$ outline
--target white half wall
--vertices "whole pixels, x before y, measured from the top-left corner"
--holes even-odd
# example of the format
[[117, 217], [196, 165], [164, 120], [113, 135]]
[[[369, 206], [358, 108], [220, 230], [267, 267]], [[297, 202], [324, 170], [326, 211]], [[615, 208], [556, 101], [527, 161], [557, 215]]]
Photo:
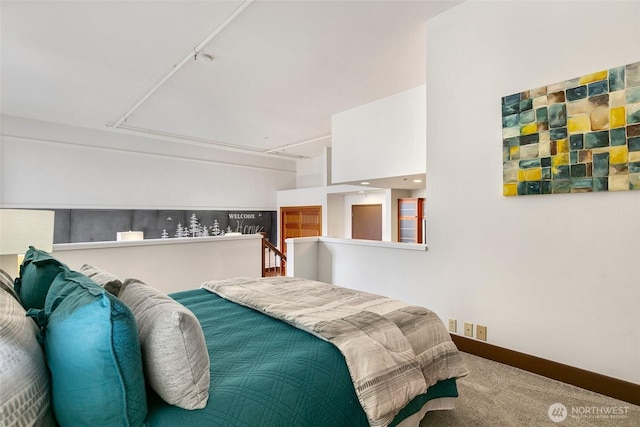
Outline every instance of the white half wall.
[[262, 235], [256, 234], [228, 237], [153, 239], [140, 241], [116, 242], [75, 243], [54, 245], [52, 256], [64, 263], [72, 269], [79, 270], [83, 264], [88, 264], [117, 276], [123, 281], [127, 278], [136, 278], [155, 288], [168, 293], [198, 288], [204, 281], [224, 279], [234, 277], [260, 277], [262, 273]]
[[427, 145], [428, 251], [425, 277], [415, 283], [400, 283], [393, 286], [416, 288], [415, 300], [437, 308], [441, 316], [488, 326], [489, 343], [639, 384], [640, 336], [637, 329], [640, 324], [640, 281], [638, 274], [640, 231], [640, 191], [511, 197], [502, 197], [501, 97], [514, 93], [640, 60], [640, 2], [610, 1], [499, 2], [467, 1], [427, 22]]
[[[287, 239], [287, 247], [291, 254], [287, 267], [287, 275], [315, 280], [395, 298], [406, 302], [426, 306], [437, 314], [442, 309], [434, 303], [441, 300], [437, 287], [427, 284], [415, 285], [424, 281], [424, 277], [429, 274], [429, 254], [425, 245], [409, 243], [383, 242], [325, 237]], [[421, 300], [426, 290], [429, 294], [431, 301]]]
[[200, 144], [177, 144], [159, 139], [146, 138], [119, 133], [74, 127], [3, 116], [0, 155], [0, 207], [89, 208], [149, 208], [271, 210], [276, 209], [276, 191], [295, 187], [296, 173], [294, 161], [216, 149]]

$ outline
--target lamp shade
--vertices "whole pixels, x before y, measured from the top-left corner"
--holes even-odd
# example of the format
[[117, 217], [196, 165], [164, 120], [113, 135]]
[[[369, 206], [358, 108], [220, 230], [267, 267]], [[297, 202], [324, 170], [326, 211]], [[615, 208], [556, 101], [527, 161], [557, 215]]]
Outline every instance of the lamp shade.
[[128, 241], [143, 240], [144, 238], [144, 233], [141, 231], [129, 231], [125, 232], [117, 232], [117, 241]]
[[23, 254], [28, 250], [29, 246], [33, 246], [44, 251], [49, 252], [53, 251], [54, 217], [54, 211], [13, 209], [0, 209], [0, 255], [8, 255]]

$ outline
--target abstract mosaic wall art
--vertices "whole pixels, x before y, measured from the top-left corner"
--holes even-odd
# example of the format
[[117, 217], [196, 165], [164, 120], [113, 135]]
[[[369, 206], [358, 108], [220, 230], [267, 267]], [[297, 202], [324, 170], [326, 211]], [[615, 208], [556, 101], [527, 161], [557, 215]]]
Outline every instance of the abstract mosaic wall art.
[[627, 65], [600, 71], [569, 80], [502, 97], [503, 177], [503, 196], [606, 191], [640, 190], [640, 62]]

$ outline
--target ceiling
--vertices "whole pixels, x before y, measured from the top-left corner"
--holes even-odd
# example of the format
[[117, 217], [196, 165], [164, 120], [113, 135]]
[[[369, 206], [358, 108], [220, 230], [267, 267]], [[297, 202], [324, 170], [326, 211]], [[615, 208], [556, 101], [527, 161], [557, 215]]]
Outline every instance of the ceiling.
[[0, 1], [1, 28], [1, 114], [109, 131], [161, 135], [178, 143], [191, 140], [264, 154], [315, 157], [331, 144], [331, 115], [426, 83], [425, 21], [461, 1], [188, 1]]

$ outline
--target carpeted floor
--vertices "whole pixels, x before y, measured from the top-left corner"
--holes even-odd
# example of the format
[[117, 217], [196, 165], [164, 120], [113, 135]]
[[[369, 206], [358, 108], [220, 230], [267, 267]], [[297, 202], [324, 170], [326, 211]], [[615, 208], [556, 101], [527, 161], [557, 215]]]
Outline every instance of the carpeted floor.
[[[478, 426], [496, 427], [503, 426], [592, 426], [635, 427], [640, 426], [640, 407], [632, 404], [588, 391], [515, 368], [464, 353], [462, 353], [472, 374], [458, 381], [459, 396], [454, 410], [429, 412], [420, 424], [421, 427]], [[551, 421], [555, 413], [555, 421]]]

